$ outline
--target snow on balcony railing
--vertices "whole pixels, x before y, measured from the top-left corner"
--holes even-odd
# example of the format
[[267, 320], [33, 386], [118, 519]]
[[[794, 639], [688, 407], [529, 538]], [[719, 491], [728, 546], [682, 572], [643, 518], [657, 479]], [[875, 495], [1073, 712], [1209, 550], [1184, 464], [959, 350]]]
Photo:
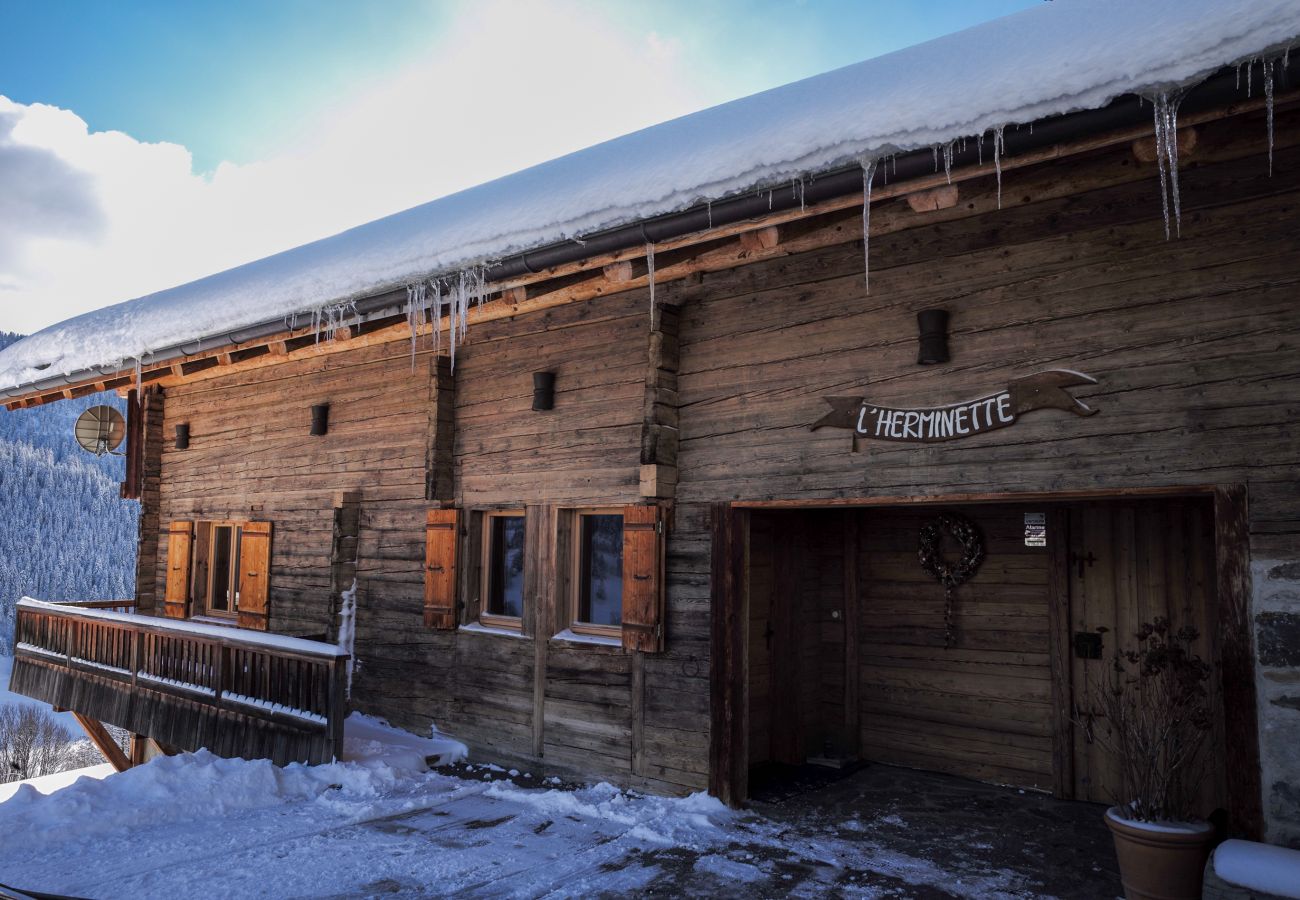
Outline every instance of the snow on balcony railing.
[[[186, 720], [196, 742], [205, 740], [203, 718], [194, 706], [213, 708], [222, 720], [250, 718], [272, 723], [316, 741], [309, 747], [274, 740], [269, 748], [229, 747], [231, 755], [262, 752], [273, 757], [326, 761], [341, 748], [342, 723], [346, 713], [345, 671], [349, 654], [335, 646], [319, 642], [216, 625], [122, 613], [113, 610], [42, 602], [25, 598], [18, 603], [16, 663], [27, 659], [42, 675], [30, 674], [33, 695], [66, 691], [69, 698], [81, 695], [65, 687], [69, 680], [93, 680], [137, 701], [170, 709], [176, 719]], [[69, 705], [60, 696], [37, 696], [56, 705]], [[266, 736], [250, 725], [249, 741], [263, 740]], [[169, 739], [177, 742], [174, 727]], [[130, 709], [129, 703], [113, 709]], [[92, 715], [96, 710], [77, 710]]]

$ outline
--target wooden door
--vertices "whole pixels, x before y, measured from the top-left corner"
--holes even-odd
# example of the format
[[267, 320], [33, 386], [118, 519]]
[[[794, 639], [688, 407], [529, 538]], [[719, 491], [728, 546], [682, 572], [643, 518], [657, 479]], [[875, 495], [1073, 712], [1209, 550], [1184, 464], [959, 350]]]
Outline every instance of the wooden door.
[[[1068, 582], [1070, 593], [1069, 641], [1072, 695], [1074, 792], [1076, 799], [1107, 803], [1114, 802], [1121, 788], [1119, 765], [1097, 737], [1109, 727], [1096, 702], [1096, 694], [1117, 652], [1135, 648], [1137, 628], [1157, 617], [1166, 617], [1177, 627], [1191, 623], [1202, 633], [1197, 652], [1208, 661], [1214, 658], [1212, 615], [1215, 578], [1212, 508], [1200, 500], [1184, 499], [1099, 504], [1073, 507], [1069, 514]], [[1208, 813], [1222, 796], [1222, 765], [1212, 764], [1213, 774], [1205, 792]], [[1221, 724], [1210, 751], [1221, 760]]]

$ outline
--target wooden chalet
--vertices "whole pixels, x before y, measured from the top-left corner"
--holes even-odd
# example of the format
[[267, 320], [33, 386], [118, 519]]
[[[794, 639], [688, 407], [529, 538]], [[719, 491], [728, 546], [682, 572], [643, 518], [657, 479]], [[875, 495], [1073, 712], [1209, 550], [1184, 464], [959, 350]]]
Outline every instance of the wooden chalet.
[[[812, 762], [881, 761], [1091, 800], [1107, 800], [1117, 769], [1092, 736], [1101, 723], [1087, 692], [1141, 624], [1161, 615], [1200, 629], [1202, 651], [1216, 662], [1214, 779], [1204, 809], [1225, 808], [1237, 833], [1300, 839], [1300, 721], [1293, 682], [1300, 676], [1300, 431], [1300, 101], [1294, 70], [1271, 69], [1268, 99], [1257, 60], [1253, 95], [1229, 68], [1186, 90], [1172, 144], [1155, 134], [1151, 105], [1132, 97], [1006, 129], [996, 159], [988, 139], [896, 154], [868, 177], [853, 165], [796, 185], [767, 186], [489, 264], [452, 361], [447, 310], [414, 316], [406, 288], [361, 297], [337, 320], [204, 344], [121, 367], [12, 385], [10, 409], [116, 389], [131, 398], [127, 494], [142, 502], [137, 589], [131, 614], [23, 604], [13, 688], [176, 747], [314, 761], [336, 752], [340, 712], [355, 708], [421, 733], [436, 723], [483, 759], [674, 794], [706, 789], [735, 805], [747, 800], [751, 776]], [[1173, 146], [1181, 210], [1166, 238], [1160, 176]], [[933, 572], [982, 555], [970, 579], [946, 587]], [[864, 179], [869, 190], [869, 288], [864, 273]], [[356, 625], [352, 646], [335, 651], [343, 618]]]

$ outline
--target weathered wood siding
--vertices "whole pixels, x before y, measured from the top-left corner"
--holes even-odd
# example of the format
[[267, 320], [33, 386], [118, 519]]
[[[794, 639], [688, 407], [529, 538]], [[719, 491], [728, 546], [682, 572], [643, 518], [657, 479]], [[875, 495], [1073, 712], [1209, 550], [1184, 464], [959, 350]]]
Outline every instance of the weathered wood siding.
[[[399, 341], [170, 389], [165, 399], [166, 432], [181, 421], [190, 423], [191, 447], [180, 452], [164, 441], [158, 521], [162, 530], [174, 519], [254, 519], [272, 522], [271, 631], [331, 636], [338, 604], [341, 539], [359, 586], [354, 701], [358, 707], [420, 732], [435, 722], [486, 756], [536, 763], [533, 738], [541, 733], [545, 769], [631, 781], [670, 791], [700, 788], [706, 777], [707, 728], [697, 727], [707, 710], [706, 630], [697, 625], [695, 642], [683, 633], [672, 654], [645, 659], [640, 702], [633, 699], [633, 658], [619, 649], [552, 641], [544, 658], [541, 707], [534, 705], [538, 671], [535, 638], [423, 628], [424, 523], [429, 483], [428, 470], [448, 442], [431, 412], [431, 358], [423, 344], [413, 363], [410, 345]], [[648, 297], [639, 291], [588, 304], [480, 325], [456, 355], [452, 501], [466, 510], [546, 504], [556, 508], [640, 503], [639, 473], [647, 373]], [[556, 410], [533, 412], [532, 371], [556, 372]], [[330, 402], [329, 434], [309, 436], [310, 405]], [[141, 557], [154, 585], [166, 582], [166, 547]], [[342, 507], [355, 519], [356, 539], [338, 533]], [[640, 764], [632, 764], [633, 715], [640, 720]], [[707, 583], [699, 585], [696, 605], [707, 595]], [[478, 562], [466, 557], [463, 573]]]
[[[972, 520], [982, 532], [987, 556], [975, 576], [952, 592], [956, 647], [944, 647], [944, 588], [918, 564], [919, 529], [937, 514], [937, 509], [870, 510], [860, 513], [861, 622], [860, 626], [861, 738], [865, 758], [1025, 787], [1051, 789], [1053, 776], [1051, 684], [1048, 615], [1048, 551], [1024, 546], [1024, 508], [970, 507], [955, 509]], [[944, 543], [945, 558], [955, 560], [961, 551]]]
[[[1118, 488], [1248, 482], [1252, 549], [1257, 556], [1286, 555], [1294, 545], [1300, 508], [1293, 467], [1300, 450], [1296, 383], [1300, 376], [1300, 305], [1296, 304], [1300, 231], [1292, 227], [1300, 200], [1300, 133], [1293, 113], [1280, 118], [1273, 177], [1261, 152], [1264, 124], [1252, 117], [1204, 127], [1196, 155], [1181, 172], [1182, 237], [1165, 240], [1155, 168], [1138, 166], [1127, 146], [1007, 174], [1001, 211], [995, 210], [993, 180], [963, 183], [962, 202], [953, 210], [917, 215], [900, 200], [872, 212], [873, 228], [902, 228], [872, 237], [870, 293], [864, 289], [861, 246], [849, 243], [702, 277], [698, 284], [684, 285], [679, 390], [682, 409], [677, 501], [796, 499]], [[844, 429], [807, 430], [827, 409], [822, 396], [860, 394], [894, 406], [936, 405], [980, 396], [1016, 377], [1056, 366], [1096, 375], [1101, 384], [1073, 391], [1101, 411], [1089, 419], [1052, 411], [1031, 412], [1010, 429], [928, 446], [862, 441], [856, 453]], [[916, 312], [935, 305], [951, 312], [951, 363], [917, 366]], [[847, 218], [842, 225], [846, 239], [856, 226]]]
[[[1182, 238], [1164, 240], [1156, 171], [1123, 146], [1007, 173], [999, 211], [993, 178], [965, 182], [956, 208], [918, 215], [899, 199], [873, 209], [871, 293], [864, 291], [860, 222], [854, 210], [782, 227], [782, 237], [805, 252], [658, 286], [660, 303], [680, 308], [673, 351], [677, 408], [647, 410], [648, 295], [644, 289], [476, 326], [456, 357], [453, 445], [430, 448], [432, 390], [427, 355], [412, 370], [409, 345], [398, 342], [180, 386], [166, 392], [158, 529], [175, 518], [246, 518], [273, 522], [271, 629], [312, 634], [330, 630], [335, 493], [360, 492], [356, 574], [361, 590], [354, 697], [359, 706], [419, 731], [435, 721], [485, 754], [530, 761], [540, 745], [547, 766], [667, 790], [699, 789], [707, 782], [709, 726], [710, 503], [740, 500], [817, 499], [1248, 483], [1250, 540], [1256, 555], [1290, 558], [1300, 521], [1300, 492], [1294, 482], [1300, 366], [1300, 233], [1292, 226], [1300, 199], [1300, 130], [1295, 112], [1280, 112], [1273, 178], [1267, 175], [1262, 115], [1206, 126], [1182, 173]], [[646, 424], [680, 431], [667, 570], [667, 652], [639, 657], [533, 638], [431, 631], [422, 628], [423, 526], [431, 460], [452, 457], [454, 501], [464, 508], [636, 503]], [[935, 446], [863, 443], [856, 453], [842, 429], [807, 430], [826, 410], [822, 396], [858, 394], [895, 406], [940, 404], [982, 395], [1021, 375], [1052, 367], [1083, 369], [1101, 384], [1074, 392], [1102, 410], [1086, 420], [1053, 411], [1032, 412], [1010, 429]], [[951, 312], [951, 364], [917, 366], [915, 312], [934, 305]], [[556, 372], [555, 411], [531, 412], [531, 372]], [[309, 405], [330, 401], [330, 434], [309, 437]], [[191, 422], [191, 449], [171, 449], [172, 424]], [[158, 586], [166, 564], [160, 549], [140, 559]], [[835, 674], [826, 672], [821, 687], [836, 691]]]

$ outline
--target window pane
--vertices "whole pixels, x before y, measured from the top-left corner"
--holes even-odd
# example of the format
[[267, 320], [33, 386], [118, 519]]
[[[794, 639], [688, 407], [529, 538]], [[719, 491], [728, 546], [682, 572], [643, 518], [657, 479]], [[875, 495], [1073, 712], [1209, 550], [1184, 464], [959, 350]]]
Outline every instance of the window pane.
[[525, 519], [521, 516], [491, 516], [490, 521], [490, 555], [489, 594], [487, 610], [489, 614], [522, 618], [523, 612], [523, 586]]
[[581, 556], [579, 621], [584, 623], [616, 626], [621, 625], [622, 601], [622, 576], [623, 520], [621, 515], [587, 515], [581, 517]]
[[230, 572], [232, 541], [232, 529], [228, 526], [216, 526], [212, 531], [211, 578], [212, 588], [209, 600], [209, 609], [216, 611], [230, 611]]

